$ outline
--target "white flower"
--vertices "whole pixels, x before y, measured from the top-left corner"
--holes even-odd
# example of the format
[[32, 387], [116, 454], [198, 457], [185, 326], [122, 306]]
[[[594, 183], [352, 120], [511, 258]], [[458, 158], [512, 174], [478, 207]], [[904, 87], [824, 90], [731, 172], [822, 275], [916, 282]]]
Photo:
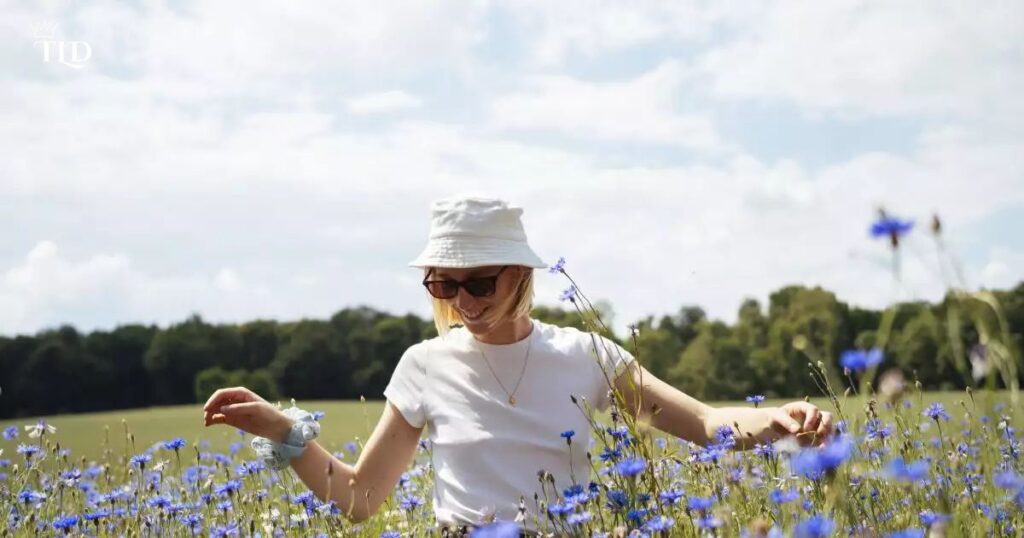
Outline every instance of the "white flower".
[[34, 425], [28, 425], [24, 426], [24, 429], [29, 432], [28, 434], [30, 438], [37, 438], [43, 435], [44, 431], [52, 434], [57, 431], [56, 427], [45, 422], [45, 421], [41, 419]]
[[151, 470], [154, 471], [158, 472], [162, 471], [165, 466], [169, 463], [169, 460], [161, 460], [151, 467]]

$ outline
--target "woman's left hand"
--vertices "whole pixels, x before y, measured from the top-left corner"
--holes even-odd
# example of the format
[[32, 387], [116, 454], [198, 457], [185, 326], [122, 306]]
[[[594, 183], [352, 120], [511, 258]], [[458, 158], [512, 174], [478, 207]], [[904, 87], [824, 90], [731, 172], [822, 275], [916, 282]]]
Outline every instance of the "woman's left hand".
[[805, 446], [822, 444], [833, 432], [833, 417], [830, 412], [820, 410], [816, 405], [802, 401], [787, 403], [779, 408], [786, 416], [799, 422], [799, 428], [793, 433], [801, 445]]

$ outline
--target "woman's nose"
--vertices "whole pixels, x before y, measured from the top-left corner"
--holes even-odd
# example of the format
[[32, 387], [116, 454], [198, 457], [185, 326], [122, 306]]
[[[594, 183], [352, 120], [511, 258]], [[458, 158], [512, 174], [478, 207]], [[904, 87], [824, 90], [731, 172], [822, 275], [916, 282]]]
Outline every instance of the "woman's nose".
[[463, 309], [467, 309], [474, 305], [476, 299], [464, 289], [465, 288], [460, 287], [455, 299], [455, 303], [456, 307]]

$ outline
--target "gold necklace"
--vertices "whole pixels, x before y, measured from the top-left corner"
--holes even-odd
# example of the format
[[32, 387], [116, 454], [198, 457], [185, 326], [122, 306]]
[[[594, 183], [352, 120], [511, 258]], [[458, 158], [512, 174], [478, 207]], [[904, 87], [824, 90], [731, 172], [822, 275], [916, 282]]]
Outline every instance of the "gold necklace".
[[478, 345], [476, 346], [485, 363], [495, 379], [503, 391], [507, 396], [509, 405], [514, 407], [516, 403], [515, 395], [524, 376], [526, 367], [528, 363], [533, 337], [534, 330], [531, 325], [531, 331], [528, 337], [527, 349], [522, 368], [517, 381], [512, 391], [509, 392], [499, 378], [490, 364], [482, 348]]

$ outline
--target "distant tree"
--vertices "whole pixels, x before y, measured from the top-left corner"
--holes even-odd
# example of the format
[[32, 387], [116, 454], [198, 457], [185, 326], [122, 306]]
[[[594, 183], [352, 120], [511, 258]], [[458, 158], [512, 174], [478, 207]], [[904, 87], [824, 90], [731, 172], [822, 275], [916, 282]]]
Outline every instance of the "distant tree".
[[198, 315], [194, 315], [184, 322], [172, 326], [156, 335], [145, 355], [144, 360], [149, 379], [157, 381], [152, 384], [152, 404], [179, 404], [192, 402], [195, 396], [194, 381], [196, 374], [206, 368], [217, 365], [227, 369], [236, 369], [244, 365], [242, 340], [237, 331], [230, 327], [206, 324]]

